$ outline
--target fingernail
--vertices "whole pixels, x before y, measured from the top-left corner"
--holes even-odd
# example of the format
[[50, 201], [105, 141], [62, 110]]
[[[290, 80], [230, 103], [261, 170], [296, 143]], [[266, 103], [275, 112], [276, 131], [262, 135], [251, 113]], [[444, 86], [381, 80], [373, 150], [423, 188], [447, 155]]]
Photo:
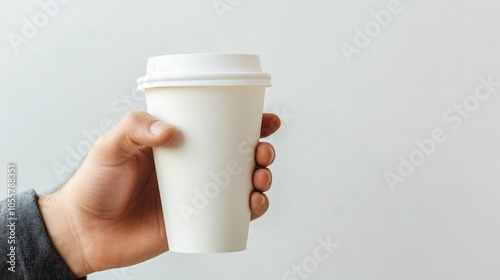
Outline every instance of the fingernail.
[[157, 136], [169, 129], [173, 127], [172, 125], [160, 121], [153, 123], [150, 127], [150, 131], [153, 135]]
[[269, 176], [269, 178], [267, 186], [270, 187], [272, 185], [272, 181], [273, 177], [271, 172], [268, 170]]
[[272, 157], [271, 163], [273, 163], [276, 157], [276, 152], [273, 146], [271, 145], [270, 145]]
[[261, 204], [260, 202], [261, 206], [264, 206], [265, 202], [266, 204], [266, 199], [263, 195], [261, 198]]

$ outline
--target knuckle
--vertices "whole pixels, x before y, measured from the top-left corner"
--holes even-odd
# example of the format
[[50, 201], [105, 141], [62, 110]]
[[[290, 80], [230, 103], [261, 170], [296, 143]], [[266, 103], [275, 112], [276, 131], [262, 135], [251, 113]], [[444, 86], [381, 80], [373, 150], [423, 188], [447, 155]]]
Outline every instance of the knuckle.
[[133, 125], [140, 123], [145, 117], [145, 112], [138, 111], [134, 111], [130, 113], [124, 118], [124, 122], [132, 124], [135, 124]]

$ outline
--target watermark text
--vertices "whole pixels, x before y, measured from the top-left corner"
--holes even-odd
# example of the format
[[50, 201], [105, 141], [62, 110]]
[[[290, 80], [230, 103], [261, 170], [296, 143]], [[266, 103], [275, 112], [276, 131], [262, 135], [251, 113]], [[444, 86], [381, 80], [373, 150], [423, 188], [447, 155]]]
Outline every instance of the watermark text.
[[393, 17], [402, 13], [404, 9], [402, 3], [398, 0], [390, 0], [387, 4], [386, 9], [383, 9], [377, 12], [372, 10], [370, 13], [373, 19], [367, 22], [363, 28], [356, 26], [354, 30], [353, 44], [341, 42], [339, 46], [348, 64], [352, 61], [352, 56], [356, 54], [360, 54], [363, 50], [369, 46], [374, 38], [380, 35], [383, 30], [389, 26], [393, 19]]
[[333, 242], [331, 236], [328, 235], [326, 239], [320, 237], [316, 239], [318, 244], [311, 255], [312, 256], [305, 257], [300, 264], [292, 265], [288, 270], [284, 272], [282, 276], [282, 280], [302, 280], [309, 279], [310, 275], [317, 271], [320, 264], [328, 260], [335, 251], [335, 249], [339, 248], [340, 244]]
[[[399, 164], [395, 171], [385, 171], [384, 177], [391, 191], [395, 193], [397, 184], [405, 183], [408, 178], [416, 172], [417, 168], [423, 165], [429, 157], [431, 157], [438, 149], [439, 145], [445, 143], [449, 138], [445, 128], [439, 127], [435, 127], [432, 131], [429, 137], [422, 140], [416, 139], [414, 142], [416, 147], [411, 151], [407, 157], [400, 155], [398, 158]], [[493, 80], [492, 74], [487, 77], [482, 76], [478, 77], [479, 82], [475, 88], [474, 92], [465, 97], [461, 102], [454, 104], [442, 114], [443, 121], [453, 130], [459, 130], [467, 119], [471, 118], [473, 113], [479, 109], [482, 103], [489, 99], [500, 87], [500, 83]]]
[[24, 17], [20, 20], [22, 20], [22, 26], [20, 32], [9, 32], [8, 37], [9, 41], [15, 53], [19, 52], [21, 46], [29, 43], [29, 41], [36, 37], [39, 34], [40, 30], [47, 26], [52, 18], [56, 17], [59, 13], [62, 6], [67, 4], [72, 0], [42, 0], [38, 2], [39, 10], [34, 13], [31, 18]]
[[14, 163], [9, 163], [7, 166], [7, 201], [6, 199], [7, 207], [7, 222], [6, 226], [8, 230], [8, 235], [5, 240], [8, 244], [7, 256], [8, 270], [14, 273], [16, 266], [16, 223], [17, 219], [16, 214], [16, 203], [17, 171], [17, 165]]

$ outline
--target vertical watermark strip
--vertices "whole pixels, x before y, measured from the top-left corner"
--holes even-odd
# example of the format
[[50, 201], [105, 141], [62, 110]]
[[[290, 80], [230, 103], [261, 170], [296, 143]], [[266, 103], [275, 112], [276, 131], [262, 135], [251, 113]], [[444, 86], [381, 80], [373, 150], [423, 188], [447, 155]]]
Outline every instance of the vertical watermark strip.
[[16, 261], [16, 223], [17, 219], [16, 214], [16, 199], [17, 177], [17, 165], [14, 163], [9, 163], [7, 166], [7, 201], [6, 199], [7, 207], [7, 220], [8, 236], [5, 241], [8, 245], [7, 263], [9, 264], [8, 269], [10, 272], [15, 273]]

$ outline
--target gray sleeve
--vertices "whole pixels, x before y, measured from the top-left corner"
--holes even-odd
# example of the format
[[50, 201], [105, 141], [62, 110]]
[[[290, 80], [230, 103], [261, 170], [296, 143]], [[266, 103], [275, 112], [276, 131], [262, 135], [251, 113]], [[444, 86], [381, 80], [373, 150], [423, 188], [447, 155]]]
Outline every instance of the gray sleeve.
[[72, 272], [63, 260], [54, 249], [48, 236], [37, 205], [38, 195], [32, 190], [18, 194], [15, 198], [15, 209], [13, 204], [9, 204], [9, 198], [0, 202], [0, 221], [1, 225], [0, 252], [0, 279], [34, 279], [38, 280], [51, 279], [76, 279]]

